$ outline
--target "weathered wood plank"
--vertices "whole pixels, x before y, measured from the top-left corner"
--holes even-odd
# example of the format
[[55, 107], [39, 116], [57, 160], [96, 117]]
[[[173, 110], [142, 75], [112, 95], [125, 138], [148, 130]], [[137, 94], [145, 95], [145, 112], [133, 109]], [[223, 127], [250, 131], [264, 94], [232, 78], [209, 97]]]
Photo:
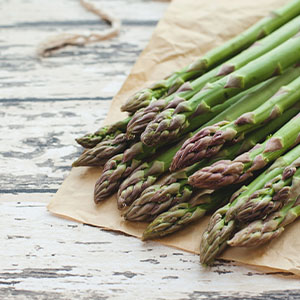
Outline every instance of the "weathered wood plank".
[[[282, 276], [269, 274], [264, 276], [255, 270], [219, 261], [209, 270], [203, 269], [199, 263], [199, 256], [163, 246], [154, 242], [144, 243], [134, 238], [61, 219], [49, 215], [45, 209], [45, 204], [25, 201], [17, 203], [11, 202], [0, 202], [1, 215], [0, 224], [0, 239], [5, 242], [5, 247], [0, 247], [1, 262], [0, 281], [0, 299], [6, 299], [10, 296], [14, 299], [41, 297], [44, 292], [44, 299], [67, 299], [71, 296], [77, 299], [138, 299], [142, 297], [146, 299], [242, 299], [276, 299], [279, 295], [285, 300], [289, 294], [291, 299], [296, 299], [297, 291], [288, 291], [288, 289], [299, 289], [299, 280], [289, 275]], [[277, 290], [271, 292], [267, 290]]]
[[[42, 0], [32, 0], [28, 1], [10, 0], [1, 2], [1, 11], [6, 11], [5, 18], [1, 18], [0, 25], [11, 25], [27, 23], [41, 22], [41, 25], [53, 22], [64, 22], [75, 21], [73, 25], [78, 31], [78, 25], [81, 25], [81, 21], [104, 23], [99, 21], [99, 17], [85, 10], [80, 4], [79, 0], [52, 1]], [[133, 25], [138, 25], [140, 20], [142, 23], [152, 21], [155, 23], [162, 17], [165, 9], [168, 5], [168, 1], [136, 0], [89, 0], [89, 2], [112, 14], [122, 20], [130, 20]], [[11, 13], [17, 10], [23, 13], [21, 14]], [[38, 28], [32, 28], [35, 30]]]
[[105, 8], [123, 21], [121, 32], [119, 36], [113, 39], [79, 48], [73, 47], [68, 47], [49, 58], [40, 61], [36, 55], [37, 46], [40, 42], [61, 32], [76, 33], [94, 32], [106, 29], [107, 25], [96, 16], [86, 11], [80, 6], [79, 1], [43, 1], [13, 1], [3, 2], [0, 9], [3, 13], [13, 11], [17, 7], [23, 14], [6, 14], [6, 18], [0, 19], [0, 28], [1, 32], [0, 47], [1, 54], [0, 63], [1, 72], [0, 77], [1, 99], [65, 97], [76, 94], [77, 97], [111, 97], [117, 92], [139, 54], [151, 36], [153, 29], [168, 4], [147, 1], [143, 2], [135, 0], [129, 1], [125, 6], [123, 1], [94, 1], [95, 5]]
[[[59, 186], [67, 175], [71, 168], [72, 161], [76, 159], [82, 151], [82, 147], [76, 144], [74, 139], [90, 131], [96, 130], [102, 122], [110, 105], [110, 101], [83, 101], [58, 101], [52, 100], [39, 102], [35, 101], [23, 102], [13, 101], [2, 103], [1, 119], [4, 120], [4, 126], [0, 126], [0, 147], [1, 165], [0, 172], [1, 182], [0, 193], [17, 192], [21, 192], [27, 190], [31, 193], [33, 188], [35, 191], [54, 192]], [[6, 133], [11, 131], [11, 135]], [[13, 138], [10, 137], [13, 132]]]
[[[52, 57], [42, 60], [37, 59], [35, 52], [39, 43], [45, 36], [45, 31], [24, 31], [24, 29], [15, 29], [12, 35], [10, 30], [5, 30], [1, 38], [0, 47], [2, 46], [0, 64], [1, 72], [0, 77], [1, 99], [32, 98], [69, 98], [70, 95], [78, 97], [112, 97], [118, 90], [128, 74], [134, 62], [150, 37], [152, 31], [152, 27], [142, 27], [138, 29], [134, 26], [132, 30], [128, 30], [124, 28], [122, 33], [119, 38], [114, 39], [97, 44], [92, 44], [82, 48], [68, 47], [57, 53]], [[48, 37], [50, 32], [46, 31]]]

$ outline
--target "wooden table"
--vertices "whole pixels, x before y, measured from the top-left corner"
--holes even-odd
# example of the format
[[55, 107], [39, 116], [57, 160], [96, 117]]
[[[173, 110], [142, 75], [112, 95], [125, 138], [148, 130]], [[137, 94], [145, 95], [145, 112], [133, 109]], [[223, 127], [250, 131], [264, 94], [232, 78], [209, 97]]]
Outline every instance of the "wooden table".
[[115, 13], [122, 21], [121, 35], [114, 39], [80, 48], [67, 48], [46, 59], [39, 59], [35, 53], [38, 43], [59, 31], [78, 32], [89, 30], [102, 30], [107, 26], [95, 16], [83, 10], [78, 0], [14, 0], [2, 1], [0, 7], [1, 16], [0, 25], [1, 76], [0, 87], [1, 122], [0, 127], [0, 205], [1, 209], [0, 230], [1, 245], [0, 250], [0, 299], [200, 299], [300, 299], [300, 280], [290, 274], [278, 273], [262, 273], [255, 269], [218, 260], [211, 269], [204, 269], [200, 266], [198, 256], [166, 247], [154, 242], [144, 243], [134, 238], [58, 218], [49, 214], [46, 209], [46, 205], [70, 171], [71, 162], [80, 154], [81, 148], [74, 143], [74, 138], [99, 127], [108, 110], [112, 98], [124, 81], [137, 57], [148, 41], [157, 22], [169, 3], [146, 0], [98, 0], [93, 3]]

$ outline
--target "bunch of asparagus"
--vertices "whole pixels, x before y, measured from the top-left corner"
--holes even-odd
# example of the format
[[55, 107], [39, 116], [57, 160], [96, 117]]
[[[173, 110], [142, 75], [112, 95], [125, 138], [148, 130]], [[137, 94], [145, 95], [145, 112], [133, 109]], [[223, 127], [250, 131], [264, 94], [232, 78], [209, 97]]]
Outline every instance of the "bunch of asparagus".
[[231, 198], [229, 203], [217, 210], [211, 218], [208, 226], [202, 237], [200, 248], [200, 257], [202, 263], [209, 264], [213, 261], [215, 257], [225, 249], [227, 245], [234, 246], [257, 246], [269, 241], [283, 232], [285, 226], [294, 221], [300, 214], [299, 198], [300, 192], [299, 188], [300, 146], [297, 146], [279, 159], [269, 168], [248, 185], [241, 188], [240, 191]]
[[219, 47], [213, 49], [184, 68], [132, 95], [120, 109], [130, 114], [124, 120], [103, 127], [75, 140], [85, 149], [72, 166], [103, 167], [103, 172], [95, 184], [94, 200], [97, 205], [117, 191], [117, 205], [126, 221], [140, 221], [149, 223], [143, 235], [143, 240], [162, 237], [180, 230], [192, 222], [198, 221], [206, 214], [213, 213], [207, 229], [203, 234], [200, 249], [201, 263], [211, 264], [226, 246], [256, 246], [268, 241], [281, 234], [285, 226], [294, 221], [300, 213], [299, 197], [300, 193], [299, 171], [300, 140], [300, 0], [294, 0]]

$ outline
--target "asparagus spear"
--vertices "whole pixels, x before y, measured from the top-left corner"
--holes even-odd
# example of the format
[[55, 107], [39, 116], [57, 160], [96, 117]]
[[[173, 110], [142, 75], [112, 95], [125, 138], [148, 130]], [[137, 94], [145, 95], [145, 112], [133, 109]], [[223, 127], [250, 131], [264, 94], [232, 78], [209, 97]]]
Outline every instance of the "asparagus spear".
[[144, 145], [140, 142], [134, 144], [128, 149], [123, 153], [117, 155], [108, 160], [105, 165], [102, 173], [95, 185], [94, 192], [94, 200], [96, 204], [103, 200], [107, 197], [115, 192], [118, 188], [123, 179], [127, 177], [134, 170], [139, 167], [142, 163], [144, 158], [153, 154], [156, 149], [153, 149]]
[[108, 179], [114, 178], [118, 178], [120, 177], [119, 173], [123, 174], [124, 172], [124, 168], [120, 167], [120, 162], [122, 162], [123, 155], [119, 154], [110, 159], [104, 166], [104, 168], [102, 174], [96, 182], [95, 184], [94, 191], [94, 202], [97, 204], [104, 199], [114, 193], [118, 186], [117, 185], [119, 181], [116, 179], [111, 181]]
[[[253, 110], [245, 113], [241, 115], [235, 120], [226, 124], [222, 123], [217, 123], [212, 126], [204, 128], [184, 143], [182, 148], [176, 154], [172, 163], [172, 169], [175, 169], [185, 167], [200, 160], [205, 157], [210, 157], [215, 155], [223, 146], [227, 142], [233, 142], [237, 140], [242, 139], [244, 134], [258, 128], [277, 117], [287, 109], [299, 101], [300, 97], [300, 68], [296, 67], [286, 73], [286, 76], [280, 77], [272, 83], [271, 88], [266, 87], [262, 88], [262, 94], [258, 90], [249, 101], [256, 97], [260, 97], [267, 101], [263, 102], [260, 106]], [[282, 83], [288, 79], [295, 79], [286, 86], [282, 86]], [[279, 91], [272, 97], [268, 100], [268, 96], [272, 95], [280, 87]]]
[[186, 202], [181, 203], [174, 206], [168, 211], [161, 214], [150, 223], [147, 227], [143, 234], [143, 240], [145, 240], [163, 237], [170, 234], [180, 230], [187, 226], [187, 225], [200, 219], [207, 213], [216, 210], [219, 206], [228, 201], [233, 192], [232, 188], [230, 189], [221, 190], [211, 193], [203, 194], [197, 197], [197, 201], [201, 202], [202, 200], [203, 203], [196, 205]]
[[126, 220], [135, 221], [148, 221], [152, 220], [160, 214], [176, 204], [183, 202], [187, 202], [192, 197], [192, 193], [196, 193], [199, 195], [203, 190], [198, 191], [188, 184], [187, 179], [188, 177], [198, 170], [215, 162], [222, 159], [232, 159], [241, 153], [250, 149], [260, 141], [283, 125], [295, 115], [296, 111], [295, 109], [289, 109], [279, 118], [268, 124], [264, 127], [250, 134], [242, 141], [232, 146], [225, 148], [218, 153], [217, 157], [210, 159], [206, 159], [186, 169], [171, 174], [163, 181], [161, 185], [154, 185], [147, 188], [141, 193], [140, 197], [135, 200], [129, 207], [124, 216]]
[[206, 210], [201, 208], [201, 205], [193, 207], [188, 203], [180, 203], [173, 207], [168, 211], [161, 214], [149, 224], [143, 234], [142, 239], [145, 240], [160, 238], [175, 232], [181, 229], [192, 222], [201, 218], [206, 212]]
[[293, 176], [289, 194], [286, 200], [286, 204], [280, 209], [270, 214], [267, 218], [261, 219], [256, 220], [249, 224], [235, 234], [232, 239], [227, 242], [228, 245], [236, 247], [252, 247], [261, 245], [279, 236], [283, 232], [285, 227], [289, 224], [295, 221], [300, 215], [300, 188], [299, 190], [300, 182], [300, 170], [299, 168]]
[[276, 161], [272, 166], [255, 179], [247, 186], [242, 187], [241, 189], [232, 196], [229, 203], [216, 211], [210, 219], [208, 226], [201, 239], [200, 250], [200, 261], [204, 264], [211, 264], [217, 255], [221, 253], [226, 247], [227, 241], [231, 239], [238, 228], [238, 223], [235, 217], [238, 210], [256, 190], [260, 189], [268, 182], [283, 172], [284, 168], [289, 165], [299, 157], [300, 153], [300, 144], [286, 154], [278, 159]]
[[[190, 125], [192, 119], [200, 115], [204, 115], [212, 110], [211, 108], [220, 103], [244, 90], [277, 74], [281, 74], [282, 71], [300, 60], [300, 35], [292, 38], [282, 44], [269, 52], [252, 61], [240, 69], [206, 87], [188, 101], [181, 102], [176, 108], [167, 109], [162, 112], [151, 122], [147, 126], [141, 137], [142, 142], [147, 145], [152, 146], [162, 141], [171, 140]], [[201, 117], [198, 124], [194, 123], [196, 128], [203, 124]]]
[[294, 145], [300, 142], [299, 136], [300, 126], [300, 114], [299, 114], [288, 122], [269, 139], [265, 140], [263, 144], [258, 144], [249, 151], [244, 153], [233, 160], [221, 160], [213, 164], [198, 171], [189, 177], [189, 183], [193, 186], [200, 188], [204, 188], [215, 189], [236, 183], [242, 182], [248, 178], [253, 176], [253, 172], [261, 169], [284, 153]]
[[139, 109], [148, 105], [152, 99], [158, 99], [165, 95], [165, 94], [174, 92], [181, 84], [198, 76], [217, 65], [232, 57], [242, 50], [248, 47], [257, 40], [269, 34], [290, 20], [297, 16], [300, 12], [299, 6], [300, 2], [299, 0], [294, 0], [294, 1], [275, 11], [269, 16], [261, 20], [239, 35], [233, 38], [222, 45], [208, 52], [201, 58], [179, 71], [175, 72], [165, 79], [157, 82], [148, 88], [142, 90], [130, 97], [122, 107], [122, 111], [127, 111], [131, 113]]
[[248, 226], [242, 230], [235, 234], [233, 238], [227, 242], [230, 246], [237, 247], [252, 247], [261, 245], [273, 239], [278, 237], [284, 230], [287, 225], [295, 221], [300, 215], [300, 210], [299, 197], [297, 203], [296, 201], [284, 206], [279, 212], [276, 212], [271, 215], [265, 220], [259, 220], [255, 221]]
[[[137, 171], [132, 173], [122, 184], [118, 192], [118, 199], [119, 207], [129, 206], [141, 193], [145, 189], [156, 181], [158, 177], [165, 173], [169, 167], [173, 157], [176, 152], [174, 153], [175, 148], [171, 148], [168, 152], [162, 154], [153, 161], [149, 163], [144, 163]], [[252, 172], [257, 169], [264, 167], [268, 162], [274, 160], [288, 149], [297, 139], [297, 132], [300, 128], [300, 122], [295, 117], [294, 121], [288, 123], [289, 127], [284, 126], [282, 130], [275, 136], [263, 145], [260, 148], [266, 163], [263, 166], [261, 161], [253, 160], [253, 166], [248, 164], [249, 169], [246, 174], [239, 179], [235, 173], [231, 172], [232, 177], [222, 177], [217, 184], [221, 184], [225, 185], [230, 184], [235, 180], [239, 182], [243, 181], [252, 175]], [[210, 179], [210, 186], [203, 186], [204, 188], [215, 189], [213, 184], [216, 178], [221, 176], [220, 175], [214, 176], [213, 175], [205, 178], [207, 180], [199, 183], [199, 187], [202, 187], [203, 183]], [[205, 171], [210, 168], [210, 167], [206, 167], [195, 173], [193, 176], [189, 177], [190, 184], [197, 187], [194, 182], [199, 182], [194, 180], [199, 173], [203, 170]], [[221, 160], [221, 161], [214, 163], [211, 167], [212, 168], [219, 163], [232, 162], [228, 160]], [[278, 145], [278, 140], [282, 143], [282, 147], [277, 149]], [[239, 169], [242, 174], [243, 169], [240, 167], [236, 172], [236, 174]], [[257, 150], [250, 154], [255, 156]], [[224, 169], [227, 175], [229, 168]], [[297, 107], [293, 109], [299, 112], [299, 108]], [[221, 113], [217, 118], [223, 117]], [[154, 173], [152, 166], [155, 165]], [[241, 156], [236, 159], [244, 158]], [[211, 169], [216, 172], [220, 169], [215, 170]], [[242, 161], [238, 163], [241, 165]]]
[[[195, 117], [191, 122], [191, 123], [186, 130], [178, 134], [181, 135], [191, 130], [191, 128], [195, 128], [195, 124], [204, 123], [211, 119], [228, 107], [240, 100], [244, 96], [254, 92], [255, 91], [262, 87], [262, 86], [267, 84], [267, 82], [263, 82], [255, 86], [248, 89], [248, 90], [244, 91], [233, 97], [221, 104], [217, 105], [211, 109], [212, 110], [203, 116], [201, 115]], [[140, 131], [139, 131], [132, 135], [129, 133], [130, 129], [129, 128], [131, 123], [129, 123], [127, 129], [127, 135], [126, 135], [129, 140], [133, 139], [137, 134], [140, 135]], [[157, 107], [158, 106], [163, 102], [160, 102], [165, 100], [160, 100], [154, 103]], [[145, 126], [149, 123], [143, 119], [143, 120]], [[151, 115], [157, 115], [157, 113], [152, 111]], [[175, 104], [177, 100], [182, 101], [178, 98], [174, 99]], [[142, 113], [142, 110], [136, 113]], [[151, 108], [152, 105], [150, 105], [149, 108]], [[175, 138], [179, 135], [175, 136], [173, 137]], [[147, 110], [148, 108], [149, 107], [144, 109]], [[147, 114], [145, 116], [147, 119]], [[141, 126], [143, 127], [143, 123]], [[132, 121], [134, 118], [133, 116]], [[139, 127], [138, 123], [137, 126]]]
[[180, 142], [182, 143], [177, 144], [161, 154], [149, 162], [145, 162], [142, 164], [131, 173], [129, 177], [124, 180], [120, 187], [118, 191], [118, 205], [119, 209], [121, 209], [130, 205], [131, 205], [134, 200], [137, 199], [144, 190], [155, 183], [160, 176], [167, 172], [173, 158], [175, 154], [181, 146], [184, 141]]
[[107, 160], [121, 152], [127, 148], [130, 142], [126, 138], [126, 133], [120, 133], [113, 139], [103, 141], [98, 144], [92, 148], [84, 151], [80, 156], [72, 165], [73, 167], [86, 166], [101, 166], [105, 164]]
[[202, 89], [206, 83], [215, 81], [236, 70], [237, 70], [251, 61], [271, 50], [297, 33], [300, 28], [300, 15], [268, 36], [260, 40], [255, 45], [255, 47], [251, 47], [231, 59], [230, 60], [206, 73], [191, 82], [187, 82], [178, 90], [174, 93], [164, 98], [157, 101], [153, 101], [146, 107], [138, 111], [134, 114], [127, 127], [127, 137], [132, 138], [143, 132], [149, 122], [153, 120], [162, 110], [175, 107], [180, 103], [188, 100]]
[[116, 136], [122, 133], [126, 132], [126, 129], [131, 117], [127, 117], [127, 118], [121, 121], [119, 121], [113, 124], [104, 126], [99, 129], [95, 132], [93, 133], [89, 133], [83, 136], [76, 139], [76, 142], [85, 148], [92, 148], [96, 146], [98, 144], [103, 141], [113, 140]]
[[124, 216], [125, 219], [131, 221], [149, 221], [154, 219], [158, 214], [179, 203], [188, 201], [192, 195], [193, 189], [190, 185], [187, 184], [187, 177], [185, 172], [179, 172], [170, 175], [161, 185], [154, 185], [150, 186], [144, 190], [140, 196], [132, 203], [126, 212]]
[[176, 92], [158, 100], [152, 100], [146, 107], [142, 108], [135, 112], [131, 120], [128, 124], [127, 129], [127, 138], [132, 139], [141, 134], [144, 130], [149, 122], [160, 112], [168, 106], [168, 103], [175, 103], [190, 99], [194, 95], [211, 79], [214, 77], [210, 75], [216, 71], [212, 70], [199, 78], [191, 82], [187, 82], [182, 85]]
[[[156, 153], [158, 149], [164, 145], [163, 143], [154, 147], [149, 147], [145, 145], [141, 142], [138, 142], [125, 151], [125, 157], [121, 157], [120, 155], [111, 158], [104, 167], [103, 172], [99, 179], [96, 183], [95, 187], [94, 198], [95, 202], [97, 203], [105, 199], [109, 195], [115, 192], [124, 178], [131, 174], [131, 172], [141, 165], [143, 161]], [[242, 99], [244, 95], [259, 88], [259, 87], [264, 84], [260, 84], [230, 99], [224, 103], [214, 108], [211, 113], [205, 115], [205, 120], [209, 120], [215, 116], [214, 120], [222, 120], [227, 113], [227, 109], [232, 105]], [[253, 106], [258, 105], [257, 101], [253, 101], [252, 104]], [[193, 122], [197, 122], [197, 118], [192, 121], [191, 125], [193, 125]], [[180, 134], [177, 139], [183, 138]], [[144, 164], [141, 168], [145, 167]]]
[[296, 191], [300, 194], [300, 189], [299, 180], [297, 181], [298, 185], [295, 185], [296, 178], [300, 173], [299, 166], [300, 168], [300, 159], [296, 159], [290, 166], [286, 167], [282, 174], [278, 175], [265, 185], [262, 189], [258, 190], [250, 196], [244, 204], [237, 210], [236, 217], [237, 220], [242, 223], [248, 223], [257, 219], [262, 219], [273, 212], [278, 211], [291, 197]]
[[174, 155], [178, 150], [182, 144], [182, 143], [174, 146], [167, 151], [160, 155], [152, 161], [143, 163], [140, 167], [133, 172], [129, 177], [124, 180], [120, 187], [118, 191], [118, 206], [120, 209], [130, 205], [141, 193], [144, 190], [155, 182], [159, 176], [167, 172], [171, 162]]
[[184, 85], [185, 81], [191, 80], [197, 77], [203, 73], [196, 70], [189, 70], [186, 68], [181, 71], [177, 73], [176, 72], [168, 76], [164, 79], [157, 82], [151, 85], [150, 87], [140, 90], [128, 98], [124, 105], [121, 106], [121, 111], [126, 111], [133, 114], [146, 107], [151, 103], [155, 102], [160, 99], [169, 96], [175, 92], [183, 85]]

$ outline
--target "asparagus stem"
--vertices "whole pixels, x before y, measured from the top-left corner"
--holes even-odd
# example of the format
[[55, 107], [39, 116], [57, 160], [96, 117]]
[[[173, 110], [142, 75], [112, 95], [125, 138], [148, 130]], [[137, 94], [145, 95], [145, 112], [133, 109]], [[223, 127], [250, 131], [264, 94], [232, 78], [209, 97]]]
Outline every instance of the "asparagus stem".
[[[118, 192], [118, 206], [121, 208], [128, 206], [136, 199], [137, 199], [141, 192], [151, 185], [154, 184], [158, 177], [164, 174], [170, 166], [173, 157], [176, 152], [180, 146], [176, 145], [168, 151], [158, 156], [155, 160], [150, 163], [145, 163], [137, 170], [130, 175], [122, 184]], [[295, 117], [287, 129], [291, 131], [285, 136], [284, 135], [282, 142], [286, 147], [287, 150], [297, 138], [297, 131], [300, 127], [300, 124]], [[281, 138], [281, 130], [279, 134], [274, 136], [274, 138], [268, 141], [268, 145], [274, 141], [279, 137]], [[279, 150], [275, 152], [274, 160], [281, 154], [286, 150]], [[272, 159], [272, 155], [265, 153], [264, 156], [266, 160]], [[299, 108], [295, 108], [291, 114], [295, 114], [295, 110], [299, 113]], [[253, 168], [257, 168], [257, 162], [255, 161]], [[247, 179], [247, 177], [243, 176], [240, 181]], [[248, 177], [252, 175], [252, 173], [247, 173]], [[252, 168], [249, 168], [249, 172], [252, 172]], [[285, 127], [283, 127], [283, 132], [285, 132]], [[295, 127], [290, 130], [290, 129], [293, 125]], [[227, 160], [222, 160], [219, 162], [223, 162]], [[190, 177], [193, 180], [194, 175]], [[211, 166], [219, 163], [217, 162]], [[200, 170], [207, 170], [204, 168]], [[155, 172], [152, 172], [154, 168]], [[191, 185], [194, 185], [192, 181]], [[197, 174], [198, 172], [194, 173]], [[214, 182], [213, 180], [210, 181]]]
[[[154, 147], [150, 147], [145, 145], [141, 142], [137, 142], [124, 152], [124, 158], [121, 159], [112, 157], [112, 162], [110, 161], [107, 162], [107, 166], [105, 166], [102, 174], [96, 184], [95, 188], [94, 199], [96, 203], [105, 199], [109, 195], [115, 192], [120, 185], [125, 176], [129, 176], [135, 169], [141, 165], [143, 161], [156, 153], [164, 144], [163, 143]], [[211, 114], [206, 114], [206, 119], [210, 119], [212, 116], [216, 115], [220, 112], [222, 112], [248, 92], [256, 89], [253, 88], [244, 92], [237, 96], [230, 99], [224, 103], [215, 108]], [[176, 138], [178, 139], [184, 139], [183, 133]], [[191, 122], [191, 126], [193, 126], [193, 122], [197, 122], [197, 118]], [[109, 189], [105, 188], [110, 185]], [[143, 165], [142, 168], [147, 166]], [[223, 116], [223, 113], [219, 114]], [[180, 148], [175, 148], [178, 150]]]
[[206, 57], [199, 60], [204, 61], [209, 65], [213, 65], [225, 60], [230, 55], [232, 56], [239, 52], [241, 48], [246, 48], [252, 44], [256, 40], [262, 37], [267, 35], [298, 15], [299, 15], [299, 6], [300, 2], [298, 0], [288, 3], [287, 5], [276, 10], [268, 17], [261, 20], [241, 34], [237, 36], [220, 46], [214, 49], [207, 53]]
[[244, 153], [233, 160], [223, 160], [215, 163], [198, 171], [189, 178], [189, 183], [194, 186], [200, 188], [208, 188], [215, 189], [236, 183], [242, 182], [248, 178], [252, 177], [254, 172], [261, 169], [284, 153], [290, 148], [299, 142], [300, 121], [299, 121], [300, 113], [280, 129], [269, 139], [265, 140], [263, 144], [259, 144], [254, 147], [248, 152]]
[[[263, 86], [251, 95], [247, 95], [244, 99], [243, 103], [240, 103], [237, 111], [237, 106], [231, 110], [233, 114], [239, 113], [238, 117], [230, 122], [226, 123], [217, 123], [212, 126], [203, 128], [183, 144], [182, 148], [178, 151], [173, 160], [171, 169], [173, 170], [187, 166], [200, 160], [205, 157], [212, 157], [221, 149], [226, 142], [233, 142], [237, 140], [242, 139], [244, 134], [258, 128], [275, 119], [287, 109], [296, 103], [300, 98], [300, 68], [296, 67], [289, 70], [268, 84]], [[253, 102], [261, 104], [253, 110], [249, 108], [248, 104]]]
[[180, 85], [189, 80], [195, 78], [230, 58], [249, 46], [258, 39], [259, 39], [269, 34], [298, 15], [300, 12], [299, 6], [300, 2], [299, 0], [294, 0], [294, 1], [275, 11], [269, 16], [261, 20], [239, 35], [228, 41], [222, 45], [210, 51], [204, 56], [181, 70], [174, 73], [164, 80], [158, 81], [148, 88], [142, 90], [130, 97], [122, 107], [123, 111], [133, 112], [148, 105], [151, 100], [160, 98], [168, 93], [174, 92]]
[[198, 191], [188, 184], [187, 178], [200, 169], [206, 166], [210, 165], [219, 160], [226, 159], [233, 159], [239, 154], [250, 149], [260, 141], [270, 134], [274, 132], [284, 124], [295, 114], [295, 110], [290, 109], [284, 113], [281, 117], [271, 122], [265, 127], [258, 130], [246, 136], [245, 140], [239, 142], [229, 147], [224, 148], [218, 154], [218, 156], [210, 159], [205, 159], [200, 162], [193, 165], [186, 169], [171, 174], [163, 181], [161, 185], [154, 185], [146, 188], [136, 200], [129, 207], [124, 216], [126, 220], [135, 221], [151, 221], [161, 213], [167, 210], [178, 203], [190, 201], [189, 199], [196, 193], [199, 195], [203, 190]]
[[[189, 126], [192, 119], [200, 115], [205, 114], [210, 111], [216, 105], [222, 103], [227, 99], [265, 80], [281, 73], [285, 69], [296, 63], [300, 60], [300, 34], [288, 40], [279, 46], [249, 63], [240, 69], [219, 80], [202, 90], [188, 101], [181, 102], [176, 108], [170, 108], [165, 110], [161, 113], [151, 122], [147, 126], [141, 137], [142, 142], [147, 145], [152, 146], [163, 140], [172, 140], [178, 134]], [[203, 124], [200, 117], [198, 124], [195, 124], [195, 128]]]
[[235, 217], [238, 210], [255, 191], [261, 189], [266, 183], [271, 181], [275, 177], [282, 173], [285, 167], [289, 165], [299, 157], [300, 153], [300, 144], [283, 156], [277, 159], [275, 163], [259, 176], [255, 179], [247, 186], [242, 187], [239, 191], [234, 194], [227, 205], [217, 210], [210, 219], [208, 226], [201, 239], [200, 250], [200, 261], [204, 264], [211, 264], [217, 255], [218, 255], [226, 248], [227, 242], [232, 238], [238, 227], [238, 223]]
[[149, 122], [153, 120], [161, 111], [167, 108], [175, 107], [180, 103], [188, 100], [202, 89], [207, 82], [212, 83], [230, 73], [239, 69], [246, 64], [271, 50], [297, 33], [300, 28], [300, 17], [297, 17], [268, 36], [260, 40], [255, 45], [255, 47], [251, 47], [247, 49], [223, 64], [215, 68], [189, 83], [184, 84], [181, 88], [171, 95], [157, 101], [153, 101], [146, 107], [136, 112], [127, 127], [127, 137], [132, 138], [143, 132]]

